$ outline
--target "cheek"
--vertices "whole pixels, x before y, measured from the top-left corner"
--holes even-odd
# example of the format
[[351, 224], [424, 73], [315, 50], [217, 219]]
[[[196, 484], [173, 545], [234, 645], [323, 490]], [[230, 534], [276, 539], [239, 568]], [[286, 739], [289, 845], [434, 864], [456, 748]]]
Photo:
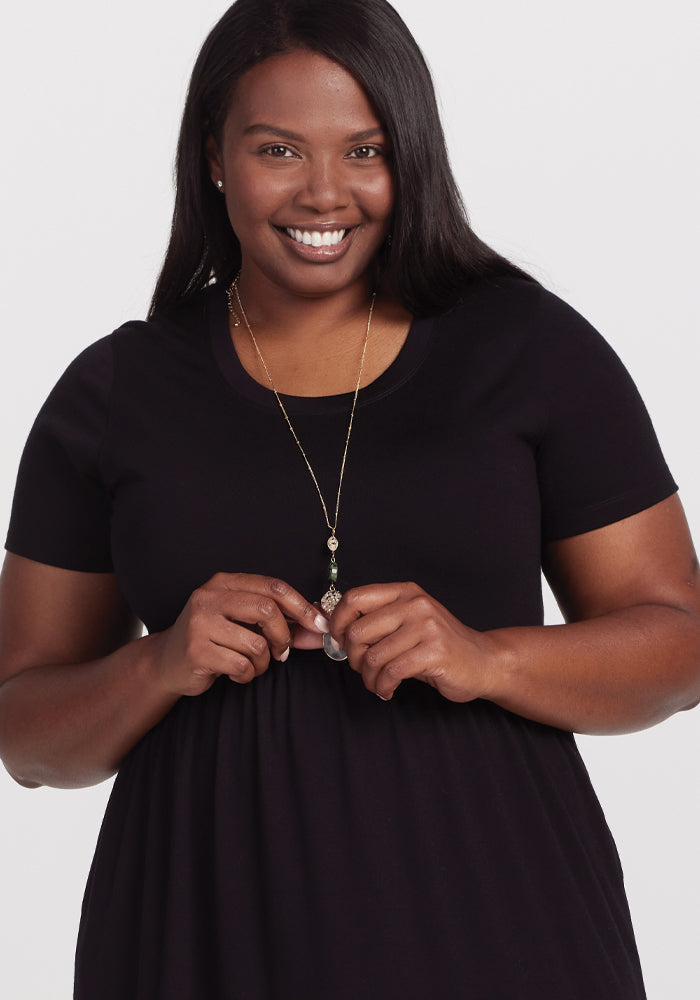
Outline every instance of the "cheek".
[[385, 219], [389, 217], [393, 209], [394, 199], [394, 186], [392, 176], [387, 173], [367, 181], [362, 187], [362, 198], [367, 212], [377, 219]]
[[236, 229], [235, 218], [240, 223], [259, 221], [266, 221], [285, 200], [287, 193], [286, 187], [281, 178], [271, 177], [261, 178], [258, 173], [242, 171], [236, 174], [227, 185], [227, 206], [234, 230]]

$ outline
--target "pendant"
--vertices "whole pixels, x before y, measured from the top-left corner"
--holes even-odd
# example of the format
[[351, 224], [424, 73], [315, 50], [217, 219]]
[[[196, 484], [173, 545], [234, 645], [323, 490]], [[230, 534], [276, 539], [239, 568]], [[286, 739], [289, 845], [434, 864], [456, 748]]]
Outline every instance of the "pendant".
[[[333, 553], [328, 570], [328, 577], [331, 585], [321, 599], [321, 607], [330, 619], [343, 594], [334, 587], [338, 577], [338, 569], [334, 554], [337, 547], [337, 540], [333, 537], [328, 541], [328, 546]], [[323, 637], [323, 647], [327, 656], [336, 661], [347, 660], [347, 654], [344, 649], [335, 650], [332, 646], [330, 634], [326, 633]], [[333, 547], [330, 542], [336, 542]]]
[[347, 659], [347, 654], [345, 650], [341, 648], [336, 651], [331, 645], [331, 636], [327, 632], [323, 637], [323, 645], [326, 655], [334, 661], [342, 661]]
[[[322, 608], [330, 619], [338, 603], [340, 602], [342, 595], [331, 582], [331, 586], [321, 599], [320, 603]], [[344, 649], [334, 650], [331, 644], [331, 634], [325, 633], [323, 637], [323, 644], [326, 655], [333, 660], [340, 661], [347, 659], [347, 654]]]
[[341, 599], [342, 595], [335, 587], [332, 582], [331, 585], [327, 592], [324, 594], [320, 601], [323, 611], [330, 617]]

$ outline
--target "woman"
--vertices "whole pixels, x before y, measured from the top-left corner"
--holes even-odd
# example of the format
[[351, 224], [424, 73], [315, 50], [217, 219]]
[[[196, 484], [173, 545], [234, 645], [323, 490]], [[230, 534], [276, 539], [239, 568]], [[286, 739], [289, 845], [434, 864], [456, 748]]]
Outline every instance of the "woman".
[[[651, 724], [698, 701], [700, 632], [693, 551], [672, 483], [635, 390], [612, 354], [582, 319], [479, 242], [462, 219], [425, 66], [404, 26], [384, 2], [238, 2], [212, 32], [195, 67], [180, 140], [178, 193], [172, 239], [148, 323], [127, 325], [77, 358], [42, 411], [22, 462], [4, 572], [0, 751], [10, 772], [24, 785], [83, 786], [119, 770], [86, 894], [76, 973], [76, 997], [542, 997], [642, 997], [643, 988], [616, 855], [570, 732], [623, 732]], [[541, 626], [540, 559], [570, 624]]]

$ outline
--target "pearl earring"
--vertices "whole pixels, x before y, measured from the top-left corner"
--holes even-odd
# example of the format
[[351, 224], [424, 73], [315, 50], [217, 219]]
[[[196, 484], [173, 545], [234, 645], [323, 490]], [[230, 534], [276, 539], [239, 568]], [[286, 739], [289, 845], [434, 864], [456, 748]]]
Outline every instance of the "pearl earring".
[[217, 183], [217, 188], [220, 190], [218, 191], [223, 191], [223, 182], [222, 180], [218, 180]]

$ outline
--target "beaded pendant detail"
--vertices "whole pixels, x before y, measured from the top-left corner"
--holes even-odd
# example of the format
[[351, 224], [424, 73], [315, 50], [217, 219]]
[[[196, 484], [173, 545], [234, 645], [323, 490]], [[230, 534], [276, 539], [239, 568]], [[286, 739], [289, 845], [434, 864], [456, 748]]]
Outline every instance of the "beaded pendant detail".
[[335, 554], [339, 546], [339, 543], [333, 531], [327, 541], [327, 547], [331, 553], [331, 557], [328, 567], [328, 580], [331, 585], [321, 599], [321, 607], [328, 616], [332, 614], [341, 599], [342, 595], [335, 586], [338, 579], [339, 571]]
[[[335, 587], [339, 574], [339, 570], [335, 555], [339, 544], [333, 532], [327, 542], [327, 546], [331, 553], [331, 557], [328, 567], [328, 580], [330, 584], [329, 588], [320, 600], [321, 606], [326, 615], [330, 618], [342, 597], [342, 593]], [[347, 659], [347, 655], [344, 649], [334, 649], [331, 643], [331, 638], [329, 634], [325, 634], [323, 638], [324, 651], [332, 660], [341, 661]]]
[[325, 613], [330, 616], [333, 612], [341, 599], [342, 595], [335, 587], [332, 583], [330, 587], [320, 600], [321, 606]]
[[[330, 617], [341, 599], [342, 595], [340, 591], [339, 592], [332, 582], [328, 590], [321, 599], [321, 606], [326, 614]], [[336, 649], [331, 644], [331, 636], [327, 632], [323, 637], [323, 647], [325, 652], [328, 657], [336, 661], [342, 661], [347, 659], [347, 652], [342, 648]], [[331, 581], [337, 579], [337, 566], [333, 557], [329, 569], [329, 577]]]

